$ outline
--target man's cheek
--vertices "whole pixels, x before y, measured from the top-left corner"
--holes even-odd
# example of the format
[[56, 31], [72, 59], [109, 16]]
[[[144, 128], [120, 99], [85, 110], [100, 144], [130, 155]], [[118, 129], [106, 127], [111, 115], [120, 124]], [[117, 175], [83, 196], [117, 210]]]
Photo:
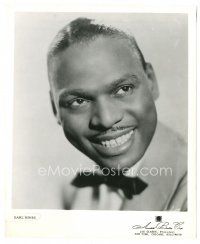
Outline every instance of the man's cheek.
[[63, 125], [63, 129], [66, 134], [71, 136], [74, 135], [74, 136], [79, 132], [81, 131], [79, 129], [78, 131], [78, 126], [77, 124], [72, 122], [68, 120], [66, 121], [65, 119], [62, 124]]
[[80, 145], [82, 144], [81, 140], [82, 136], [81, 137], [81, 132], [77, 127], [71, 126], [71, 125], [67, 123], [63, 123], [63, 131], [66, 138], [70, 143], [78, 149], [80, 149]]
[[86, 126], [84, 122], [81, 118], [77, 118], [68, 116], [69, 117], [65, 117], [62, 121], [62, 126], [65, 134], [67, 138], [70, 138], [70, 140], [80, 140], [80, 139], [84, 134], [86, 130]]
[[156, 116], [156, 112], [155, 105], [153, 101], [150, 101], [145, 99], [141, 101], [138, 105], [135, 111], [136, 117], [137, 115], [137, 119], [140, 123], [144, 124], [143, 123], [147, 124], [145, 123], [153, 123], [153, 120], [154, 122]]

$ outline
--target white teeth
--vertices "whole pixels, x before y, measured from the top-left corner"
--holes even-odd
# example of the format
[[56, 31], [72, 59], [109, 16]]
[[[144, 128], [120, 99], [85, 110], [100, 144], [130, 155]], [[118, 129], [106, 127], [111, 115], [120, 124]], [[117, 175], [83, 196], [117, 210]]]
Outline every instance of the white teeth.
[[117, 144], [120, 145], [121, 145], [122, 141], [122, 139], [123, 138], [119, 137], [115, 139]]
[[107, 147], [111, 147], [113, 148], [123, 144], [130, 138], [133, 133], [133, 130], [130, 131], [130, 132], [115, 139], [113, 139], [109, 141], [103, 141], [101, 142], [103, 146]]
[[116, 141], [114, 139], [110, 141], [111, 147], [116, 147], [117, 145]]
[[102, 144], [104, 146], [106, 146], [106, 142], [103, 141]]
[[106, 143], [106, 147], [110, 147], [110, 142], [108, 141], [104, 142]]

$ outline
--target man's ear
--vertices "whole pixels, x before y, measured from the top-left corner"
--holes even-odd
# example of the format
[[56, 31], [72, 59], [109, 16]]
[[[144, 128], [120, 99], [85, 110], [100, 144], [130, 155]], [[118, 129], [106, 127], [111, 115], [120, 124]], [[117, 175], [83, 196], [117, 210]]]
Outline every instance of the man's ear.
[[159, 96], [159, 90], [157, 81], [152, 65], [150, 63], [146, 63], [146, 70], [145, 70], [147, 77], [149, 81], [149, 87], [152, 93], [154, 100], [156, 100]]
[[53, 95], [51, 89], [49, 92], [51, 104], [52, 109], [53, 113], [56, 118], [59, 125], [61, 125], [61, 123], [57, 109], [55, 104]]

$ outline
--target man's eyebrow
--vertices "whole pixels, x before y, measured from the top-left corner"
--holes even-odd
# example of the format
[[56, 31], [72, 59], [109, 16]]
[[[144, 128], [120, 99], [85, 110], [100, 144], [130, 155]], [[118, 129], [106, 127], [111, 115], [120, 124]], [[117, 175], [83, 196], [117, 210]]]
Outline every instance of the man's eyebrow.
[[[91, 99], [94, 97], [94, 91], [89, 92], [83, 89], [76, 89], [68, 90], [65, 88], [59, 92], [59, 100], [61, 100], [71, 95], [71, 96], [75, 96], [84, 98]], [[124, 82], [129, 79], [131, 79], [135, 85], [136, 87], [139, 83], [139, 81], [136, 75], [132, 74], [126, 74], [120, 78], [115, 80], [109, 84], [102, 89], [106, 91], [106, 93], [113, 91], [118, 86]]]
[[60, 91], [59, 96], [59, 100], [60, 100], [67, 97], [68, 96], [79, 96], [85, 98], [91, 98], [92, 96], [92, 94], [82, 89], [74, 89], [70, 90], [64, 89]]
[[125, 74], [125, 75], [118, 79], [113, 81], [112, 83], [107, 86], [107, 90], [111, 90], [111, 91], [113, 90], [118, 86], [129, 79], [131, 79], [135, 85], [136, 87], [139, 83], [139, 80], [137, 76], [134, 74]]

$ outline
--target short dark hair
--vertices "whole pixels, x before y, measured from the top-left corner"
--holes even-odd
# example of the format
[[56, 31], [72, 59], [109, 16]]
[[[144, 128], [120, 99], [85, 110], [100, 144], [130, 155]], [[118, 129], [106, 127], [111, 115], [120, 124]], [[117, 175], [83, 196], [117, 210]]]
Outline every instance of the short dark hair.
[[71, 22], [59, 31], [55, 37], [50, 45], [47, 56], [48, 68], [52, 58], [72, 45], [76, 43], [87, 42], [91, 41], [100, 36], [109, 37], [114, 37], [124, 39], [126, 39], [131, 47], [138, 55], [140, 61], [144, 70], [146, 69], [146, 63], [143, 55], [140, 49], [137, 44], [136, 40], [133, 36], [129, 35], [122, 31], [112, 27], [98, 24], [93, 24], [94, 20], [86, 18], [77, 18]]

